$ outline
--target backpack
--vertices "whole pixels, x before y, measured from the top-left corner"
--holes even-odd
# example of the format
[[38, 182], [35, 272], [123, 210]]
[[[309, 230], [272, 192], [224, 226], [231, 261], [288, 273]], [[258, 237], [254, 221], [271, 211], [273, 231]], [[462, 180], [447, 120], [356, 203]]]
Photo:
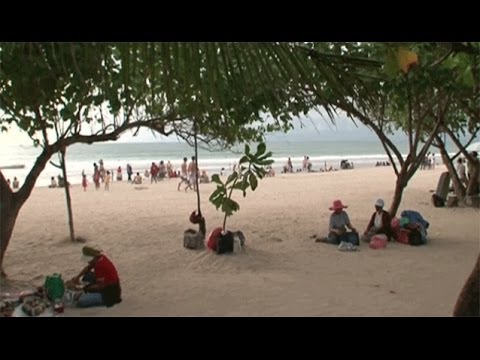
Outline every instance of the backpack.
[[200, 249], [204, 248], [204, 235], [202, 232], [198, 231], [198, 232], [192, 229], [189, 229], [184, 232], [184, 247], [188, 249]]
[[436, 194], [434, 193], [432, 196], [432, 202], [435, 208], [436, 207], [444, 207], [445, 205], [445, 200]]
[[216, 250], [217, 254], [230, 253], [234, 251], [234, 237], [232, 232], [228, 231], [225, 235], [220, 234], [220, 235], [217, 239], [217, 245]]
[[408, 240], [410, 245], [414, 246], [418, 246], [423, 244], [422, 240], [422, 236], [419, 230], [415, 229], [411, 229], [408, 234]]

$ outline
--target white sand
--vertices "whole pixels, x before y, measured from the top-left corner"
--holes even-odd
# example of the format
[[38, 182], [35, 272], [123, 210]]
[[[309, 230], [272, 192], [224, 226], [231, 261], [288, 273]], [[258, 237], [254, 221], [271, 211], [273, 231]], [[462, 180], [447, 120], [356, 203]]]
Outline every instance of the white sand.
[[[410, 209], [419, 211], [431, 223], [428, 246], [414, 247], [390, 242], [386, 250], [371, 250], [363, 243], [359, 252], [342, 253], [333, 245], [315, 243], [310, 237], [313, 233], [326, 234], [331, 202], [338, 197], [349, 206], [348, 212], [354, 226], [363, 232], [374, 209], [373, 202], [378, 196], [385, 199], [387, 208], [393, 196], [395, 178], [392, 169], [383, 167], [326, 173], [280, 175], [261, 181], [257, 190], [243, 198], [240, 192], [233, 197], [240, 202], [241, 211], [228, 219], [227, 226], [230, 230], [243, 230], [247, 239], [246, 253], [236, 255], [215, 255], [208, 250], [196, 251], [183, 249], [183, 231], [191, 226], [187, 217], [196, 207], [196, 193], [177, 192], [177, 180], [167, 180], [141, 191], [125, 183], [112, 183], [109, 191], [95, 191], [91, 185], [85, 194], [79, 185], [72, 188], [76, 234], [100, 245], [117, 266], [122, 282], [123, 302], [113, 308], [71, 309], [65, 315], [98, 316], [450, 316], [459, 293], [479, 253], [479, 211], [468, 208], [434, 208], [430, 201], [430, 189], [435, 189], [441, 169], [417, 172], [404, 193], [400, 211]], [[11, 280], [29, 282], [40, 285], [47, 274], [60, 271], [66, 279], [77, 274], [84, 264], [80, 260], [81, 244], [73, 244], [66, 240], [68, 228], [64, 191], [60, 189], [36, 188], [21, 211], [5, 260], [5, 268]], [[201, 185], [202, 209], [206, 217], [208, 231], [222, 224], [223, 216], [207, 200], [215, 185]]]

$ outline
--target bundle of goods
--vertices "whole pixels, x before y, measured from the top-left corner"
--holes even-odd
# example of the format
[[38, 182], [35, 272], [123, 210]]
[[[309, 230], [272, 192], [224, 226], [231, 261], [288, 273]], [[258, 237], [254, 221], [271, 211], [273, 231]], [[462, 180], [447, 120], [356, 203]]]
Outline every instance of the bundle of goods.
[[23, 299], [23, 303], [22, 307], [21, 307], [24, 313], [30, 316], [37, 316], [43, 313], [46, 309], [50, 307], [50, 303], [41, 298], [37, 296], [28, 296]]

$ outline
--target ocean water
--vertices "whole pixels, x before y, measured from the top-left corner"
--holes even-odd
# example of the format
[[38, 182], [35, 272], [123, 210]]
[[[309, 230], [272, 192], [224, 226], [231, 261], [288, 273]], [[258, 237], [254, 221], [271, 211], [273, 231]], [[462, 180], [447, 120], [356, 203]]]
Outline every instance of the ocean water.
[[[172, 142], [127, 143], [113, 142], [88, 145], [76, 144], [67, 149], [66, 163], [69, 180], [72, 184], [79, 184], [81, 180], [81, 174], [84, 170], [90, 181], [93, 174], [93, 163], [103, 159], [106, 170], [114, 170], [121, 166], [125, 175], [126, 163], [130, 164], [135, 172], [143, 173], [153, 162], [170, 161], [174, 168], [179, 170], [183, 157], [191, 158], [194, 154], [194, 149], [185, 143]], [[341, 159], [347, 159], [354, 163], [355, 167], [375, 166], [377, 161], [387, 161], [388, 157], [379, 141], [307, 141], [303, 142], [274, 141], [267, 143], [267, 150], [273, 152], [274, 166], [278, 174], [290, 156], [295, 170], [301, 168], [303, 157], [307, 155], [312, 163], [313, 169], [317, 171], [326, 165], [339, 169]], [[22, 183], [42, 149], [31, 146], [17, 145], [0, 145], [0, 166], [17, 165], [25, 165], [24, 169], [3, 169], [4, 177], [12, 179], [15, 175]], [[206, 170], [209, 175], [220, 172], [223, 167], [226, 174], [231, 172], [234, 163], [238, 162], [245, 146], [241, 145], [231, 151], [210, 151], [203, 149], [199, 149], [199, 170]], [[48, 164], [37, 181], [36, 186], [47, 186], [52, 176], [56, 177], [62, 171], [52, 165]], [[403, 155], [407, 152], [408, 144], [404, 142], [397, 145]], [[58, 163], [58, 157], [55, 153], [51, 160]], [[436, 155], [436, 162], [440, 163], [440, 156]], [[256, 149], [255, 143], [250, 146]]]

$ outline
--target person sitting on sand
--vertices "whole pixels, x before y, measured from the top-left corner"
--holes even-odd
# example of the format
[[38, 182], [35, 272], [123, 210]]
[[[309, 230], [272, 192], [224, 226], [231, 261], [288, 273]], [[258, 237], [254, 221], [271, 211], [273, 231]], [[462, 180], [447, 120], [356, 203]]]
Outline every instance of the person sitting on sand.
[[335, 200], [332, 205], [329, 209], [335, 211], [330, 215], [329, 228], [329, 233], [327, 237], [322, 239], [317, 239], [316, 242], [322, 242], [339, 245], [343, 241], [348, 242], [347, 228], [349, 228], [352, 232], [356, 233], [357, 231], [352, 225], [349, 219], [348, 214], [343, 210], [348, 207], [342, 204], [341, 200]]
[[55, 188], [57, 187], [57, 183], [55, 179], [56, 178], [52, 176], [51, 179], [51, 185], [50, 183], [49, 188]]
[[391, 234], [391, 222], [390, 215], [387, 211], [383, 210], [384, 206], [384, 201], [381, 199], [377, 199], [374, 205], [376, 210], [372, 215], [369, 223], [364, 233], [360, 239], [365, 242], [370, 242], [371, 238], [375, 235], [382, 234], [386, 236], [388, 241], [390, 240]]
[[90, 246], [84, 246], [82, 249], [82, 258], [89, 263], [79, 274], [70, 280], [74, 283], [79, 283], [80, 279], [84, 282], [88, 283], [83, 289], [83, 294], [80, 295], [77, 301], [76, 306], [81, 308], [99, 306], [103, 306], [110, 307], [121, 302], [121, 290], [120, 281], [117, 270], [113, 263], [104, 255], [101, 249]]
[[133, 183], [139, 185], [137, 184], [142, 184], [142, 178], [139, 173], [138, 171], [137, 174], [134, 179], [133, 182]]
[[57, 176], [58, 181], [57, 185], [58, 187], [62, 187], [62, 188], [66, 186], [66, 185], [70, 186], [70, 183], [68, 182], [66, 183], [64, 178], [60, 175]]
[[268, 166], [267, 165], [266, 171], [267, 169], [266, 176], [269, 177], [273, 177], [275, 176], [275, 172], [273, 168], [274, 167]]
[[205, 170], [203, 170], [201, 175], [199, 179], [200, 183], [209, 183], [210, 181], [210, 180]]
[[167, 174], [167, 169], [165, 164], [163, 160], [162, 159], [159, 163], [158, 168], [158, 178], [161, 180], [165, 178]]

